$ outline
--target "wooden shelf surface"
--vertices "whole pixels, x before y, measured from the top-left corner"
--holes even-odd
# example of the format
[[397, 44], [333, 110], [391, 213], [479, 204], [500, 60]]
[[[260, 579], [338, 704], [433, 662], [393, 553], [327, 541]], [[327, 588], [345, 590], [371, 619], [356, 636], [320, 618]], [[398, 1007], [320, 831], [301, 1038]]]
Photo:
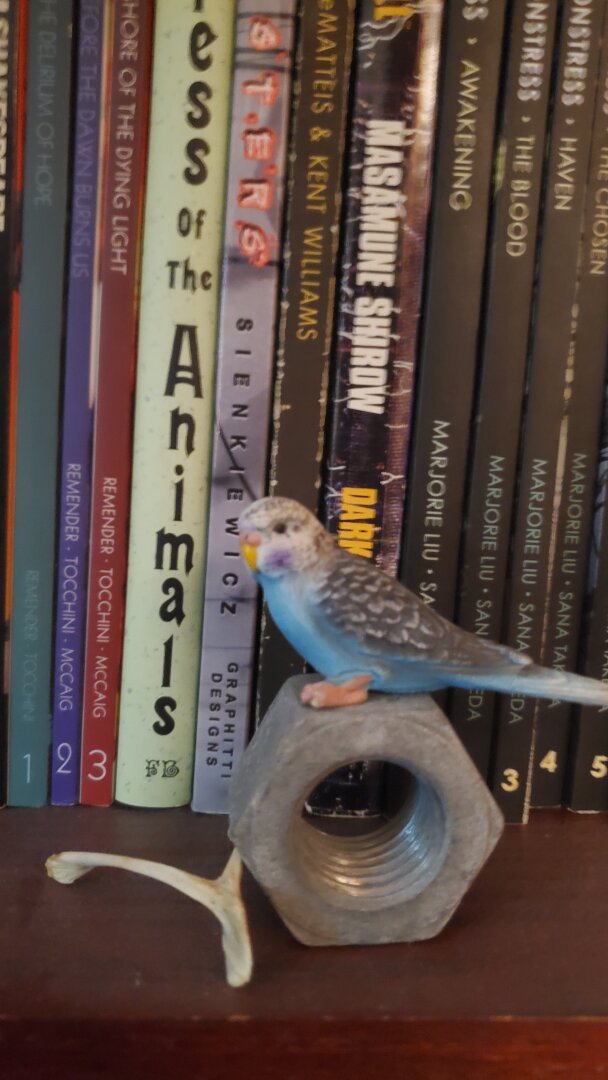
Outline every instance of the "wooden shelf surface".
[[225, 985], [217, 924], [201, 907], [161, 884], [112, 870], [97, 870], [68, 888], [46, 878], [43, 861], [54, 851], [83, 849], [115, 852], [168, 862], [204, 876], [217, 876], [229, 855], [225, 819], [202, 817], [188, 811], [45, 809], [0, 812], [0, 1061], [11, 1063], [2, 1080], [140, 1076], [229, 1077], [247, 1070], [248, 1077], [314, 1078], [373, 1076], [389, 1068], [399, 1077], [523, 1077], [608, 1075], [608, 817], [539, 812], [527, 827], [510, 827], [448, 927], [434, 941], [400, 946], [308, 949], [294, 942], [250, 877], [245, 886], [256, 960], [254, 980], [246, 989], [234, 990]]

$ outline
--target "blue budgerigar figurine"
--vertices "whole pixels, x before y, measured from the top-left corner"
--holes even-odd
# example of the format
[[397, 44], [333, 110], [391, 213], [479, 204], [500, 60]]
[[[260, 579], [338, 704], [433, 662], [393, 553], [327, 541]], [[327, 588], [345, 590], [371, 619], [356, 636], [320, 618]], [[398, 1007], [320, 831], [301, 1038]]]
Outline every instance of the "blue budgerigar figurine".
[[393, 693], [433, 692], [446, 687], [475, 688], [608, 706], [608, 687], [596, 680], [538, 666], [528, 656], [465, 631], [440, 616], [414, 594], [365, 559], [342, 550], [312, 514], [298, 502], [286, 498], [268, 497], [253, 502], [239, 517], [241, 551], [255, 579], [261, 584], [272, 617], [289, 642], [325, 680], [305, 685], [301, 700], [317, 709], [365, 702], [369, 690]]

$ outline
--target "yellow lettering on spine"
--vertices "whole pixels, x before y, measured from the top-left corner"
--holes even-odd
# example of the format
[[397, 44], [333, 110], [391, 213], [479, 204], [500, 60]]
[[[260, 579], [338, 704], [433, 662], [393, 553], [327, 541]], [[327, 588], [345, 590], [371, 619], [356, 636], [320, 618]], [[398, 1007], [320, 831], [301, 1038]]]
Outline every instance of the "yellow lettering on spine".
[[357, 504], [375, 505], [378, 499], [377, 490], [359, 487], [345, 487], [342, 492], [342, 505]]
[[340, 546], [347, 550], [352, 554], [358, 555], [365, 558], [371, 558], [373, 554], [373, 549], [371, 544], [358, 543], [354, 542], [351, 543], [347, 542], [343, 542], [340, 538], [338, 542]]
[[374, 533], [374, 524], [343, 524], [341, 521], [340, 528], [340, 539], [349, 540], [363, 540], [372, 541]]
[[381, 20], [386, 18], [401, 17], [407, 18], [415, 13], [415, 9], [410, 4], [406, 3], [383, 4], [376, 4], [373, 17], [377, 20]]
[[378, 500], [378, 492], [372, 488], [346, 487], [342, 490], [342, 505], [338, 533], [338, 545], [353, 553], [366, 558], [372, 558], [376, 511], [374, 508]]
[[376, 516], [375, 511], [371, 508], [366, 508], [361, 506], [351, 505], [342, 511], [340, 518], [341, 522], [347, 521], [364, 520], [373, 520]]

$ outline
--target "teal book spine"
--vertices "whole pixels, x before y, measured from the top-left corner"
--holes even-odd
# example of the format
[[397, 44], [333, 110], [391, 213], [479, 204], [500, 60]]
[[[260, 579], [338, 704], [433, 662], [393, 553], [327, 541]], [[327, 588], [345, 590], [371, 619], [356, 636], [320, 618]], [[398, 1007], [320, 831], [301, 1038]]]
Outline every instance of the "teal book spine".
[[68, 183], [73, 0], [32, 0], [29, 6], [21, 290], [16, 415], [12, 589], [10, 620], [10, 645], [8, 803], [14, 806], [41, 806], [47, 802], [51, 703], [52, 642], [55, 543], [55, 509]]

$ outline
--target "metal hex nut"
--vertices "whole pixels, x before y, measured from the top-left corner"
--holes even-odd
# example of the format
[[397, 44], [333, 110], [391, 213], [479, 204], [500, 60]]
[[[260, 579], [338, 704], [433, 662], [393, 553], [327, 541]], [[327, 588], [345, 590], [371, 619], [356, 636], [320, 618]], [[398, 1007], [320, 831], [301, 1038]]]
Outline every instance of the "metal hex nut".
[[[245, 862], [294, 936], [306, 945], [365, 944], [420, 940], [436, 936], [448, 921], [501, 836], [503, 817], [443, 712], [428, 695], [371, 695], [366, 704], [319, 711], [299, 703], [302, 685], [316, 676], [297, 676], [286, 681], [240, 761], [231, 784], [229, 833]], [[341, 766], [360, 759], [391, 762], [405, 770], [410, 779], [408, 799], [394, 818], [366, 836], [337, 836], [322, 832], [302, 814], [307, 799], [320, 781]]]

